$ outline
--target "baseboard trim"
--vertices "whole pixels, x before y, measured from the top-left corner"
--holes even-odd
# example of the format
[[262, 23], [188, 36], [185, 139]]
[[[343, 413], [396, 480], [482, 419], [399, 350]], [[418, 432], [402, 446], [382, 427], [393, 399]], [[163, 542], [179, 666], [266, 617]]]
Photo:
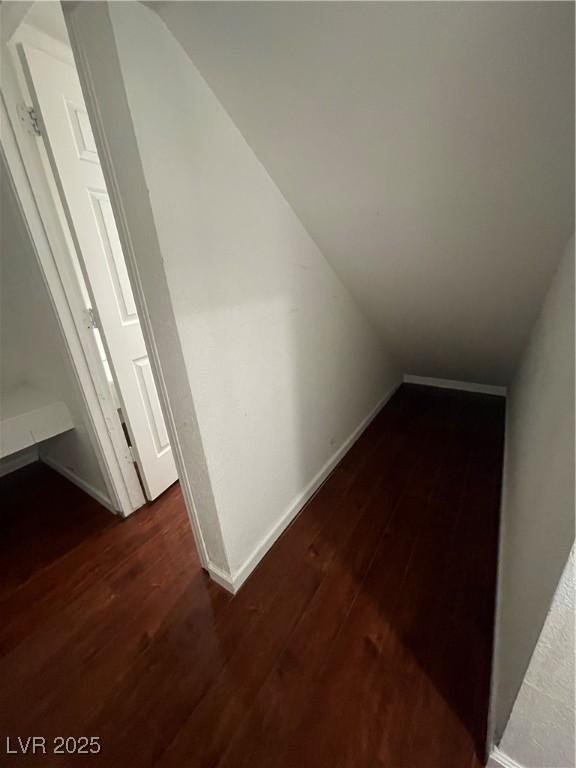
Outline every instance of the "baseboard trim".
[[117, 515], [118, 513], [110, 499], [103, 493], [76, 474], [73, 470], [49, 457], [41, 455], [39, 460], [80, 488], [86, 493], [97, 501], [108, 510]]
[[507, 388], [504, 386], [481, 384], [470, 382], [419, 376], [409, 374], [405, 374], [402, 379], [406, 383], [411, 383], [426, 386], [457, 390], [471, 392], [494, 395], [504, 397], [507, 395]]
[[491, 751], [486, 768], [524, 768], [519, 764], [499, 749], [496, 747]]
[[11, 455], [7, 456], [0, 461], [0, 477], [2, 477], [39, 460], [39, 455], [38, 446], [35, 445]]
[[233, 576], [216, 566], [210, 562], [208, 562], [207, 567], [208, 572], [212, 580], [232, 594], [235, 594], [239, 587], [235, 583]]
[[209, 563], [207, 567], [209, 573], [215, 581], [233, 594], [237, 592], [259, 563], [298, 514], [319, 489], [336, 466], [390, 399], [400, 386], [400, 382], [393, 386], [334, 453], [297, 497], [290, 504], [286, 511], [272, 529], [258, 545], [240, 568], [231, 574], [225, 572]]

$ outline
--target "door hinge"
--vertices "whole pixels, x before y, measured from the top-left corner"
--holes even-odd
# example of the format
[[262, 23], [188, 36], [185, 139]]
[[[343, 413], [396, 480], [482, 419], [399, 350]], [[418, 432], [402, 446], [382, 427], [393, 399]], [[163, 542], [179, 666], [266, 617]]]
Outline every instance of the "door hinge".
[[87, 308], [84, 310], [87, 326], [88, 328], [92, 329], [96, 328], [96, 329], [100, 328], [100, 324], [98, 314], [95, 308]]
[[34, 107], [31, 107], [24, 104], [18, 105], [19, 118], [25, 129], [29, 133], [33, 135], [41, 136], [42, 134], [39, 117]]

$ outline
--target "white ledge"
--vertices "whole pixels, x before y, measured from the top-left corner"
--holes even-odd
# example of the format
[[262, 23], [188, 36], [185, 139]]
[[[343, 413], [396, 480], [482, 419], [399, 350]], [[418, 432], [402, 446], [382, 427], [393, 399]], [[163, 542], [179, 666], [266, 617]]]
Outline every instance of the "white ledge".
[[7, 456], [74, 428], [73, 422], [66, 404], [47, 393], [28, 385], [22, 385], [5, 391], [0, 394], [0, 458]]

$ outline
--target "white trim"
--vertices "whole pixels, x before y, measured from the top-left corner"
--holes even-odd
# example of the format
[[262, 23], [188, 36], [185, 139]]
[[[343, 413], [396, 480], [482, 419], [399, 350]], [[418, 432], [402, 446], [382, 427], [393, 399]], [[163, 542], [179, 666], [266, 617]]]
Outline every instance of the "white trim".
[[17, 452], [0, 460], [0, 478], [27, 465], [38, 461], [39, 457], [38, 446], [34, 445]]
[[106, 495], [79, 476], [73, 470], [49, 457], [40, 455], [40, 461], [48, 466], [53, 470], [67, 479], [97, 501], [104, 507], [115, 514], [118, 514], [112, 502]]
[[81, 36], [76, 31], [73, 14], [65, 13], [65, 18], [88, 113], [115, 218], [133, 293], [159, 398], [188, 515], [191, 525], [198, 555], [203, 568], [213, 572], [216, 567], [210, 563], [195, 504], [191, 480], [176, 429], [176, 421], [170, 402], [163, 369], [157, 347], [156, 338], [133, 244], [133, 240], [115, 167], [93, 81], [91, 67], [82, 44]]
[[210, 574], [215, 581], [232, 593], [237, 592], [259, 563], [298, 514], [319, 489], [329, 475], [390, 399], [400, 386], [399, 382], [392, 387], [333, 454], [304, 489], [290, 504], [281, 518], [272, 529], [256, 547], [253, 552], [240, 567], [230, 575], [216, 568], [209, 563], [208, 568]]
[[6, 56], [1, 85], [0, 118], [2, 126], [1, 147], [15, 193], [27, 227], [41, 274], [55, 312], [88, 418], [88, 433], [115, 509], [125, 516], [144, 504], [145, 500], [128, 449], [116, 409], [111, 401], [107, 382], [94, 335], [86, 323], [83, 300], [70, 258], [66, 236], [58, 212], [48, 171], [49, 166], [43, 143], [23, 130], [18, 117], [18, 104], [31, 104], [31, 97], [22, 72], [16, 48], [20, 38], [18, 30], [7, 47], [12, 56]]
[[497, 747], [495, 747], [490, 754], [486, 768], [524, 768], [520, 764], [515, 761]]
[[206, 568], [212, 580], [232, 594], [235, 594], [238, 590], [240, 585], [235, 582], [234, 578], [230, 574], [219, 568], [208, 560]]
[[429, 377], [425, 377], [409, 374], [404, 374], [403, 379], [404, 383], [411, 383], [426, 386], [487, 394], [506, 397], [507, 391], [507, 387], [503, 386], [483, 384], [454, 380]]

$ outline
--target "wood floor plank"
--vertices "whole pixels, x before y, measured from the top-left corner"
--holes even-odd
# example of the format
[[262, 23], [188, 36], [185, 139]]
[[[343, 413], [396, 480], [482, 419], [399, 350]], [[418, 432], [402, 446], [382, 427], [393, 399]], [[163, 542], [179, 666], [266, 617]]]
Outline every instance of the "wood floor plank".
[[[305, 734], [300, 747], [296, 738], [290, 743], [287, 754], [277, 764], [330, 765], [373, 765], [374, 742], [380, 734], [378, 712], [381, 696], [393, 680], [397, 669], [401, 669], [404, 661], [404, 647], [397, 628], [404, 609], [411, 609], [411, 585], [420, 581], [412, 577], [413, 564], [434, 553], [425, 533], [433, 527], [430, 503], [431, 495], [437, 481], [442, 452], [438, 450], [438, 428], [443, 426], [441, 403], [437, 403], [427, 424], [421, 422], [420, 445], [414, 470], [404, 490], [394, 517], [394, 526], [385, 539], [346, 624], [338, 638], [318, 689], [307, 703], [307, 710], [300, 724], [299, 735]], [[348, 733], [344, 742], [337, 735], [344, 730]]]
[[[420, 563], [419, 582], [422, 588], [412, 601], [412, 621], [402, 628], [403, 644], [408, 651], [403, 665], [404, 673], [382, 697], [380, 714], [381, 732], [376, 764], [410, 768], [427, 765], [430, 753], [430, 743], [443, 733], [430, 725], [439, 712], [450, 711], [441, 677], [431, 675], [434, 668], [433, 661], [438, 656], [443, 636], [445, 617], [451, 603], [454, 581], [454, 565], [460, 556], [459, 545], [466, 514], [464, 492], [471, 469], [471, 452], [465, 436], [456, 434], [449, 445], [433, 500], [433, 516], [436, 523], [434, 545], [438, 551], [445, 550], [446, 556], [438, 562]], [[465, 765], [472, 746], [468, 740], [464, 745], [454, 738], [450, 755], [455, 765]], [[458, 722], [453, 722], [452, 729], [458, 729]], [[458, 418], [464, 418], [461, 411]]]
[[334, 568], [315, 595], [295, 632], [290, 638], [274, 669], [261, 690], [248, 719], [238, 736], [228, 747], [222, 765], [232, 766], [271, 765], [278, 756], [280, 745], [290, 739], [299, 726], [302, 701], [317, 682], [338, 632], [345, 621], [361, 589], [367, 571], [380, 544], [382, 536], [386, 534], [400, 493], [410, 474], [412, 445], [403, 437], [396, 455], [391, 457], [375, 450], [375, 460], [380, 466], [376, 488], [368, 513], [360, 523], [353, 538], [345, 549], [340, 551]]
[[[103, 753], [87, 761], [105, 768], [206, 768], [345, 768], [478, 768], [482, 764], [491, 656], [504, 414], [502, 398], [404, 385], [360, 438], [234, 598], [215, 585], [200, 568], [178, 485], [124, 522], [113, 518], [90, 498], [46, 467], [33, 465], [0, 480], [3, 508], [0, 520], [0, 732], [15, 735], [99, 735]], [[46, 766], [45, 756], [26, 756], [19, 765]], [[51, 756], [50, 766], [68, 766], [71, 758]]]
[[[279, 693], [289, 690], [287, 668], [293, 669], [299, 659], [306, 663], [304, 679], [309, 682], [314, 662], [322, 659], [354, 600], [366, 569], [383, 534], [394, 506], [393, 496], [384, 499], [379, 481], [372, 490], [371, 497], [350, 534], [340, 536], [331, 528], [323, 532], [329, 539], [331, 551], [322, 580], [298, 619], [291, 633], [283, 633], [283, 638], [264, 669], [259, 663], [261, 671], [256, 685], [241, 685], [241, 701], [237, 702], [236, 689], [238, 677], [245, 670], [253, 670], [254, 664], [250, 658], [235, 658], [237, 671], [232, 678], [226, 676], [221, 687], [213, 692], [209, 706], [204, 702], [203, 711], [185, 723], [177, 740], [168, 751], [163, 765], [179, 765], [183, 759], [192, 756], [195, 765], [216, 765], [222, 752], [230, 752], [233, 766], [252, 765], [249, 749], [239, 753], [228, 749], [249, 709], [258, 709], [258, 701], [264, 700], [267, 712], [273, 719], [275, 710], [271, 701], [279, 702]], [[202, 738], [209, 722], [217, 718], [218, 728], [211, 739]], [[270, 688], [274, 688], [273, 678], [278, 669], [282, 681], [281, 692], [270, 693]], [[280, 598], [283, 602], [294, 588], [290, 587]], [[252, 655], [249, 645], [245, 654]]]
[[[372, 495], [371, 485], [379, 482], [375, 469], [378, 460], [373, 453], [379, 444], [383, 455], [390, 457], [396, 449], [396, 439], [383, 440], [381, 434], [366, 454], [359, 458], [350, 476], [340, 477], [333, 487], [324, 488], [316, 498], [313, 514], [306, 516], [307, 527], [298, 526], [279, 541], [277, 558], [267, 560], [238, 596], [229, 610], [216, 625], [220, 642], [190, 675], [179, 677], [179, 689], [183, 681], [181, 712], [186, 708], [191, 712], [182, 723], [178, 735], [165, 753], [161, 753], [163, 765], [179, 765], [182, 760], [189, 760], [196, 765], [210, 765], [218, 752], [225, 748], [246, 708], [257, 692], [291, 631], [332, 565], [335, 556], [351, 534]], [[310, 543], [303, 548], [306, 558], [294, 560], [294, 536], [303, 535]], [[258, 605], [258, 611], [251, 610], [247, 622], [245, 606]], [[158, 744], [147, 750], [158, 759]], [[199, 692], [195, 700], [191, 700], [190, 691], [195, 689]], [[171, 729], [179, 719], [172, 717], [170, 723]]]

